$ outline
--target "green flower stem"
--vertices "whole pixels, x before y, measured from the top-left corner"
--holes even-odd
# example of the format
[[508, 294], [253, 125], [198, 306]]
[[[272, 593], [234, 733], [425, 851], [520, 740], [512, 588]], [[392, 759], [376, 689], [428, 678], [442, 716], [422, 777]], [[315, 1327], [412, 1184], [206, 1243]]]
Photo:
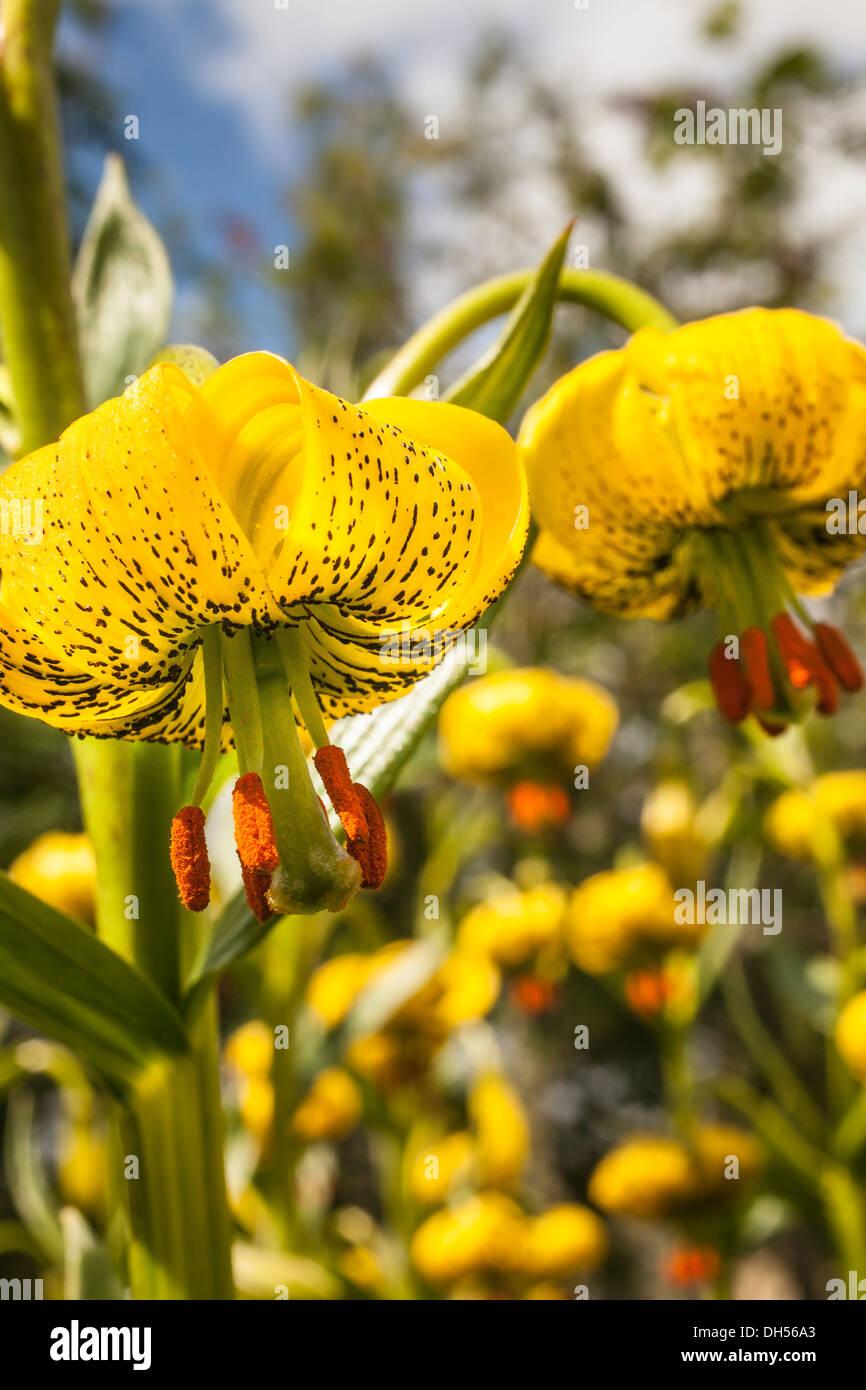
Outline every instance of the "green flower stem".
[[[134, 1298], [204, 1299], [231, 1298], [230, 1238], [224, 1174], [216, 1006], [212, 995], [191, 1026], [191, 1054], [158, 1064], [118, 1118], [125, 1180], [119, 1184], [128, 1201], [129, 1225], [128, 1266]], [[175, 1003], [200, 942], [200, 921], [180, 908], [167, 854], [170, 819], [180, 801], [183, 777], [182, 750], [146, 744], [86, 741], [79, 752], [83, 810], [99, 864], [97, 919], [99, 933], [114, 949], [136, 963]], [[126, 1176], [131, 1156], [138, 1160], [138, 1176]]]
[[695, 1089], [689, 1049], [691, 1032], [690, 1027], [679, 1024], [664, 1023], [660, 1033], [660, 1049], [665, 1097], [667, 1106], [680, 1133], [687, 1137], [693, 1125], [695, 1117]]
[[70, 292], [70, 261], [58, 112], [53, 77], [52, 46], [61, 0], [2, 0], [3, 49], [0, 64], [0, 312], [5, 360], [9, 369], [24, 454], [54, 439], [84, 410], [84, 390], [78, 353], [74, 310]]
[[[536, 273], [535, 269], [525, 269], [486, 281], [456, 299], [413, 335], [378, 375], [365, 394], [365, 398], [407, 394], [423, 380], [450, 351], [482, 325], [512, 309]], [[676, 321], [655, 299], [626, 280], [603, 272], [566, 269], [561, 274], [558, 299], [592, 308], [632, 333], [645, 325], [668, 331], [676, 326]]]

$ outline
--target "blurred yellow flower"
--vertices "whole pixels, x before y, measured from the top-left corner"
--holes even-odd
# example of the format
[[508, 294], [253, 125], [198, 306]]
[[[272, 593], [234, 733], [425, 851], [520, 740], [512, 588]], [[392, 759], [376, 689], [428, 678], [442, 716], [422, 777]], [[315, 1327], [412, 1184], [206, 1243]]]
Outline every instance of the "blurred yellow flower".
[[296, 1136], [308, 1143], [326, 1141], [338, 1142], [355, 1128], [362, 1114], [362, 1098], [358, 1086], [347, 1072], [336, 1066], [324, 1070], [317, 1075], [309, 1092], [296, 1109], [292, 1121], [292, 1129]]
[[529, 1155], [530, 1137], [527, 1116], [517, 1092], [502, 1076], [491, 1072], [480, 1077], [473, 1086], [469, 1099], [469, 1111], [476, 1137], [479, 1180], [483, 1187], [508, 1188], [515, 1186], [521, 1178]]
[[98, 1215], [105, 1211], [108, 1191], [108, 1164], [105, 1138], [94, 1126], [92, 1117], [72, 1120], [65, 1130], [60, 1145], [57, 1173], [59, 1190], [63, 1201], [71, 1204], [92, 1215]]
[[676, 1140], [662, 1136], [635, 1136], [612, 1149], [600, 1160], [589, 1180], [588, 1194], [594, 1204], [610, 1214], [649, 1218], [661, 1217], [674, 1206], [689, 1199], [694, 1189], [693, 1167], [687, 1150]]
[[609, 1244], [604, 1223], [593, 1211], [581, 1205], [569, 1203], [553, 1207], [528, 1222], [521, 1250], [521, 1264], [524, 1271], [540, 1279], [552, 1279], [563, 1278], [576, 1271], [591, 1272], [601, 1264], [607, 1255]]
[[616, 729], [618, 717], [615, 701], [595, 683], [561, 675], [550, 668], [515, 668], [481, 677], [458, 689], [446, 701], [439, 718], [440, 757], [446, 772], [462, 781], [486, 783], [530, 771], [572, 776], [577, 765], [593, 766], [604, 758]]
[[269, 1027], [262, 1021], [252, 1020], [235, 1030], [228, 1039], [225, 1045], [224, 1053], [226, 1060], [240, 1075], [248, 1077], [266, 1077], [270, 1073], [274, 1052], [274, 1037]]
[[623, 1141], [603, 1156], [590, 1178], [588, 1192], [593, 1203], [610, 1214], [656, 1220], [681, 1207], [712, 1197], [739, 1195], [742, 1183], [755, 1179], [762, 1161], [762, 1149], [750, 1134], [730, 1126], [704, 1125], [695, 1130], [688, 1143], [675, 1138], [657, 1135], [636, 1135]]
[[420, 1205], [437, 1205], [443, 1203], [455, 1188], [471, 1176], [476, 1160], [476, 1147], [472, 1136], [463, 1130], [429, 1142], [419, 1140], [408, 1161], [407, 1184], [411, 1195]]
[[368, 1293], [380, 1293], [386, 1284], [386, 1274], [378, 1257], [373, 1249], [366, 1245], [359, 1245], [342, 1253], [339, 1258], [338, 1265], [341, 1274], [347, 1280]]
[[650, 793], [644, 802], [641, 817], [641, 828], [648, 847], [653, 857], [665, 870], [671, 882], [678, 885], [688, 885], [702, 877], [709, 858], [709, 846], [707, 837], [702, 831], [699, 816], [699, 809], [690, 788], [683, 781], [667, 780], [658, 784]]
[[866, 991], [862, 991], [849, 999], [839, 1014], [835, 1027], [835, 1042], [840, 1055], [853, 1074], [866, 1084]]
[[554, 884], [542, 884], [523, 892], [513, 889], [499, 893], [471, 908], [459, 925], [456, 941], [458, 949], [485, 955], [502, 967], [515, 967], [524, 963], [538, 952], [560, 939], [566, 902], [566, 892]]
[[411, 1245], [411, 1258], [417, 1270], [428, 1283], [435, 1285], [454, 1283], [475, 1274], [512, 1269], [524, 1232], [524, 1217], [518, 1206], [502, 1194], [484, 1192], [450, 1208], [445, 1208], [429, 1217], [415, 1232]]
[[241, 1084], [238, 1107], [243, 1126], [259, 1143], [264, 1143], [270, 1135], [273, 1122], [275, 1103], [273, 1084], [265, 1077], [252, 1075], [244, 1078]]
[[[697, 1127], [689, 1137], [694, 1156], [702, 1195], [707, 1193], [736, 1195], [739, 1184], [749, 1183], [757, 1176], [763, 1165], [764, 1156], [761, 1144], [749, 1133], [737, 1127], [723, 1124], [705, 1124]], [[736, 1158], [736, 1169], [730, 1162]], [[736, 1170], [736, 1179], [731, 1175]]]
[[780, 853], [795, 859], [822, 858], [822, 839], [828, 832], [845, 840], [866, 841], [866, 772], [859, 770], [846, 770], [819, 775], [807, 790], [791, 789], [781, 794], [769, 808], [765, 820], [765, 831], [769, 840]]
[[8, 873], [14, 881], [44, 902], [73, 918], [91, 926], [95, 920], [96, 867], [92, 846], [87, 835], [49, 831], [41, 835], [13, 861]]
[[700, 925], [678, 924], [675, 920], [675, 904], [671, 885], [661, 866], [647, 863], [628, 868], [602, 872], [587, 879], [573, 892], [567, 908], [565, 923], [565, 938], [575, 963], [589, 974], [599, 974], [622, 967], [643, 949], [663, 950], [675, 946], [687, 946], [697, 942], [703, 929]]
[[593, 1211], [575, 1204], [562, 1204], [536, 1217], [528, 1217], [514, 1202], [498, 1193], [488, 1191], [429, 1217], [416, 1232], [411, 1245], [412, 1262], [427, 1282], [436, 1285], [451, 1284], [478, 1275], [505, 1275], [512, 1281], [539, 1281], [563, 1278], [579, 1270], [589, 1272], [598, 1267], [607, 1254], [608, 1242], [603, 1222]]
[[[496, 965], [485, 957], [458, 950], [450, 953], [409, 997], [396, 1000], [390, 1013], [375, 1031], [351, 1041], [345, 1057], [355, 1071], [382, 1086], [393, 1087], [418, 1076], [428, 1067], [433, 1055], [453, 1030], [488, 1013], [498, 998], [502, 979]], [[345, 955], [325, 963], [315, 971], [308, 985], [307, 1003], [314, 1016], [327, 1029], [335, 1028], [343, 1021], [364, 989], [400, 962], [402, 955], [418, 943], [401, 939], [367, 956], [357, 954]]]

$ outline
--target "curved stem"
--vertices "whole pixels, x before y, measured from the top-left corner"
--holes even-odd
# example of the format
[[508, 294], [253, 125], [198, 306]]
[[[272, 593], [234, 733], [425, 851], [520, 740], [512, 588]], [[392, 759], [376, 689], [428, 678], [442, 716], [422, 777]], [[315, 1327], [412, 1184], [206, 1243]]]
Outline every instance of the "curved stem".
[[70, 283], [70, 259], [58, 110], [54, 87], [52, 49], [60, 0], [3, 0], [0, 12], [3, 35], [2, 62], [0, 66], [0, 311], [5, 359], [9, 369], [24, 454], [56, 438], [84, 409], [84, 393]]
[[[523, 269], [482, 283], [459, 297], [429, 320], [395, 355], [366, 390], [365, 398], [407, 394], [453, 349], [479, 327], [512, 309], [536, 273], [534, 269]], [[631, 332], [647, 325], [668, 331], [676, 326], [676, 321], [658, 301], [626, 280], [603, 272], [566, 269], [562, 272], [558, 293], [559, 299], [593, 309]]]

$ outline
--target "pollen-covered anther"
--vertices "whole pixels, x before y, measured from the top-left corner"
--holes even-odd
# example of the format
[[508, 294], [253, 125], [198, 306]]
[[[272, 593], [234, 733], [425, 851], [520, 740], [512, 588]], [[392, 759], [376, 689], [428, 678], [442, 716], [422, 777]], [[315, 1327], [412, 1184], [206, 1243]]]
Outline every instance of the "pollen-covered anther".
[[171, 825], [170, 859], [181, 902], [188, 911], [201, 912], [208, 906], [210, 894], [210, 865], [205, 836], [205, 818], [200, 806], [189, 805], [184, 807], [173, 817]]
[[779, 613], [772, 619], [772, 626], [778, 649], [784, 663], [788, 679], [795, 690], [802, 690], [810, 685], [814, 686], [817, 693], [817, 711], [825, 715], [834, 714], [838, 707], [838, 689], [834, 675], [819, 646], [806, 638], [787, 613]]
[[855, 693], [862, 689], [864, 684], [864, 672], [858, 660], [844, 636], [839, 630], [829, 624], [819, 622], [814, 624], [814, 633], [817, 646], [826, 664], [844, 690], [850, 693]]
[[363, 840], [353, 840], [347, 835], [347, 850], [360, 866], [362, 874], [361, 888], [377, 890], [384, 880], [387, 870], [387, 833], [381, 810], [373, 796], [363, 784], [355, 783], [353, 789], [363, 809], [367, 833]]
[[776, 698], [770, 665], [767, 638], [764, 631], [757, 627], [749, 627], [741, 634], [740, 647], [748, 685], [751, 695], [751, 707], [758, 711], [772, 710], [776, 702]]
[[358, 791], [366, 791], [357, 784], [353, 784], [343, 750], [335, 745], [326, 745], [316, 750], [313, 760], [327, 792], [328, 796], [345, 832], [348, 843], [357, 845], [366, 841], [370, 833], [365, 812], [365, 802]]
[[251, 772], [239, 777], [233, 789], [232, 800], [236, 847], [241, 866], [247, 900], [251, 910], [259, 921], [266, 921], [273, 913], [266, 896], [271, 876], [279, 862], [271, 814], [260, 776]]
[[726, 642], [720, 641], [712, 649], [709, 660], [709, 675], [716, 702], [722, 714], [731, 722], [738, 723], [745, 719], [751, 707], [751, 693], [747, 679], [740, 666], [738, 660], [727, 656]]

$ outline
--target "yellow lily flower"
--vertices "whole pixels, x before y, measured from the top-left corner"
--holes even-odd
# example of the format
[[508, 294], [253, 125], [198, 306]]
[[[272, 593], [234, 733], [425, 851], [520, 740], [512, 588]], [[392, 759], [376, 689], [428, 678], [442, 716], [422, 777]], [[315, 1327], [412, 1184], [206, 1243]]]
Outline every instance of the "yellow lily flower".
[[559, 779], [565, 773], [571, 781], [576, 765], [595, 766], [605, 757], [619, 720], [614, 700], [595, 683], [561, 675], [549, 667], [513, 668], [481, 677], [456, 690], [444, 704], [439, 721], [440, 758], [447, 773], [469, 783], [490, 783], [540, 773]]
[[763, 1164], [763, 1149], [751, 1134], [733, 1126], [709, 1124], [697, 1126], [687, 1141], [661, 1135], [634, 1135], [625, 1139], [603, 1156], [590, 1177], [587, 1191], [591, 1200], [609, 1214], [650, 1220], [663, 1218], [692, 1204], [738, 1196], [744, 1185], [756, 1179]]
[[[185, 904], [198, 911], [207, 904], [209, 875], [200, 807], [220, 748], [237, 745], [241, 772], [235, 804], [237, 835], [250, 904], [258, 914], [338, 908], [363, 884], [377, 887], [385, 870], [382, 816], [366, 789], [352, 783], [341, 750], [329, 747], [324, 719], [365, 711], [405, 693], [502, 591], [520, 559], [529, 523], [524, 479], [509, 435], [486, 417], [452, 405], [394, 398], [354, 406], [305, 381], [289, 363], [265, 352], [230, 360], [197, 387], [173, 364], [155, 365], [123, 394], [75, 422], [58, 441], [15, 463], [0, 480], [0, 502], [30, 523], [25, 536], [13, 525], [0, 534], [0, 702], [71, 733], [182, 743], [205, 751], [193, 802], [175, 818], [173, 862]], [[346, 831], [348, 853], [336, 845], [309, 777], [294, 719], [304, 722], [317, 748], [315, 762]]]
[[717, 702], [726, 716], [736, 722], [752, 710], [773, 734], [816, 704], [820, 714], [835, 710], [839, 689], [859, 690], [863, 674], [840, 632], [811, 619], [796, 596], [827, 594], [866, 545], [863, 533], [838, 519], [863, 479], [866, 460], [866, 351], [830, 323], [799, 311], [750, 309], [686, 325], [667, 333], [650, 327], [639, 331], [622, 350], [600, 354], [567, 374], [527, 414], [518, 440], [541, 533], [533, 557], [543, 571], [606, 613], [666, 620], [702, 606], [716, 609], [720, 635], [709, 662]]
[[769, 839], [779, 852], [794, 859], [819, 859], [838, 854], [838, 841], [848, 844], [862, 844], [866, 838], [866, 772], [855, 769], [824, 774], [816, 778], [807, 790], [792, 788], [783, 792], [769, 808], [765, 817], [764, 827]]

